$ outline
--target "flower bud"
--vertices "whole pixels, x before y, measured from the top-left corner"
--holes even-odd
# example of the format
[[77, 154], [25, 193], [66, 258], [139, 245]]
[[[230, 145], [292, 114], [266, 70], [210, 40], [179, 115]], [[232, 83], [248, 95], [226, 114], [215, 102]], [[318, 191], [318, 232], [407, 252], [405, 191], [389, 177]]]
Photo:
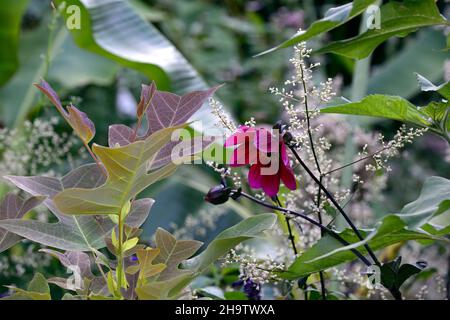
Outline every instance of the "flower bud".
[[204, 198], [206, 201], [212, 204], [217, 205], [225, 203], [229, 198], [231, 193], [231, 189], [222, 185], [217, 185], [219, 186], [212, 187], [209, 191]]

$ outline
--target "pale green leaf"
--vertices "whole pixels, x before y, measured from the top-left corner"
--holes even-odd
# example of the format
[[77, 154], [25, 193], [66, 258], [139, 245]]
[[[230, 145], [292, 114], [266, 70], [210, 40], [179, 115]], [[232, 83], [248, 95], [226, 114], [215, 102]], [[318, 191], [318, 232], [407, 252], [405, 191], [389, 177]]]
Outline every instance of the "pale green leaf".
[[59, 211], [71, 215], [119, 215], [126, 202], [133, 198], [141, 191], [150, 185], [158, 181], [167, 177], [176, 170], [176, 165], [171, 163], [166, 166], [148, 173], [147, 170], [149, 162], [160, 149], [170, 141], [172, 133], [183, 126], [164, 128], [156, 132], [144, 140], [135, 142], [126, 146], [113, 148], [96, 145], [93, 146], [93, 151], [103, 164], [108, 174], [106, 182], [98, 188], [75, 188], [67, 189], [57, 194], [54, 198], [54, 202]]
[[227, 253], [237, 245], [243, 241], [257, 237], [261, 235], [263, 231], [267, 230], [273, 227], [278, 217], [272, 213], [268, 213], [264, 214], [260, 214], [246, 219], [236, 225], [229, 228], [220, 233], [208, 246], [201, 254], [185, 262], [182, 266], [197, 273], [200, 273], [204, 271], [215, 261]]
[[335, 106], [331, 106], [320, 109], [320, 113], [330, 113], [354, 115], [386, 118], [415, 124], [421, 126], [427, 126], [431, 124], [426, 120], [428, 117], [418, 109], [418, 108], [402, 97], [376, 94], [374, 95], [370, 95], [357, 102], [348, 103]]

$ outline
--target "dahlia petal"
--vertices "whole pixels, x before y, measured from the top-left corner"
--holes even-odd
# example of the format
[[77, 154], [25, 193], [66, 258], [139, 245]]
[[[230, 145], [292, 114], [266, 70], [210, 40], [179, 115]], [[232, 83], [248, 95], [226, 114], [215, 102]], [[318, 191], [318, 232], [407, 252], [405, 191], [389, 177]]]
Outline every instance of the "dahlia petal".
[[281, 147], [280, 148], [281, 158], [284, 165], [289, 168], [291, 167], [290, 164], [289, 157], [287, 151], [287, 149], [284, 143], [280, 143]]
[[268, 196], [272, 197], [278, 194], [278, 190], [279, 192], [280, 176], [277, 174], [274, 175], [263, 175], [262, 178], [262, 187], [264, 191]]
[[248, 175], [248, 179], [250, 187], [254, 189], [258, 189], [262, 187], [262, 177], [260, 171], [260, 166], [256, 164], [251, 166]]
[[292, 169], [287, 167], [282, 164], [280, 170], [280, 175], [281, 179], [286, 187], [291, 190], [295, 190], [297, 186], [296, 185], [296, 180]]
[[256, 132], [256, 136], [254, 142], [254, 144], [259, 151], [267, 153], [270, 152], [279, 152], [278, 148], [278, 144], [279, 142], [276, 136], [272, 134], [273, 133], [269, 130], [265, 128], [259, 128]]

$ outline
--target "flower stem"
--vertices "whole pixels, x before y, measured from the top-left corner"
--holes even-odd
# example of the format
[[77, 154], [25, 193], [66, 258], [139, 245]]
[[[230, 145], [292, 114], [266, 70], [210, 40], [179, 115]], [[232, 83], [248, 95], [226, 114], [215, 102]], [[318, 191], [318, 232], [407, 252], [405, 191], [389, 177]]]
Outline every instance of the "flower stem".
[[[295, 240], [290, 223], [290, 219], [289, 217], [285, 215], [285, 219], [288, 231], [289, 236], [288, 237], [290, 241], [295, 255], [299, 254], [295, 244]], [[280, 200], [279, 199], [277, 195], [275, 198], [275, 200], [279, 207], [283, 207]]]
[[[304, 214], [297, 212], [284, 208], [269, 204], [254, 197], [241, 191], [233, 190], [233, 193], [238, 193], [242, 196], [256, 203], [265, 207], [298, 217], [303, 219], [320, 228], [323, 232], [328, 234], [340, 242], [345, 246], [351, 245], [344, 239], [338, 234], [334, 231], [327, 227]], [[366, 259], [358, 250], [354, 249], [349, 250], [354, 253], [362, 262], [368, 266], [372, 265], [371, 262]]]
[[[364, 239], [359, 231], [353, 223], [349, 217], [327, 189], [323, 185], [321, 181], [315, 176], [303, 161], [300, 157], [295, 149], [293, 145], [287, 145], [293, 153], [295, 157], [300, 164], [308, 174], [316, 183], [324, 193], [327, 197], [339, 211], [360, 240], [363, 241]], [[373, 260], [376, 265], [381, 265], [374, 253], [367, 243], [363, 245]]]

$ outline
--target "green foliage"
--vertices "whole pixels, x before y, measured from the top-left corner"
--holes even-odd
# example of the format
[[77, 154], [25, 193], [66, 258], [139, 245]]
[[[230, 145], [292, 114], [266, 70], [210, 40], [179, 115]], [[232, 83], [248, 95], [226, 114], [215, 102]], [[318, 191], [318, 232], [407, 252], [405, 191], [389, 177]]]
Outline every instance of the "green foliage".
[[260, 54], [261, 55], [271, 52], [275, 50], [291, 46], [303, 41], [306, 41], [321, 34], [332, 30], [346, 23], [364, 12], [367, 8], [369, 6], [375, 2], [375, 0], [356, 0], [341, 6], [329, 9], [325, 14], [323, 18], [312, 23], [307, 30], [300, 31], [289, 39], [277, 46]]
[[373, 250], [377, 250], [385, 248], [393, 244], [410, 240], [443, 240], [442, 238], [436, 237], [425, 232], [408, 230], [405, 223], [397, 216], [393, 215], [389, 215], [384, 217], [378, 227], [370, 232], [363, 230], [359, 230], [367, 241], [359, 241], [353, 230], [347, 229], [338, 234], [352, 245], [346, 247], [329, 235], [326, 235], [310, 248], [301, 254], [282, 276], [289, 279], [295, 279], [347, 262], [355, 260], [356, 256], [348, 250], [354, 247], [363, 254], [367, 254], [367, 250], [362, 246], [367, 242]]
[[[398, 215], [407, 224], [408, 228], [413, 229], [421, 227], [433, 219], [441, 215], [450, 213], [450, 180], [442, 177], [430, 177], [425, 181], [419, 196], [416, 200], [406, 205]], [[447, 224], [441, 225], [439, 226], [446, 229], [450, 224], [450, 220], [447, 220]]]
[[402, 2], [388, 2], [382, 6], [380, 12], [381, 22], [380, 29], [370, 29], [360, 35], [349, 39], [333, 42], [318, 50], [317, 53], [325, 53], [329, 52], [339, 54], [351, 58], [358, 59], [362, 59], [370, 55], [377, 46], [391, 37], [396, 36], [403, 37], [420, 28], [437, 25], [448, 25], [447, 21], [440, 13], [434, 0], [406, 0]]
[[[73, 0], [67, 1], [57, 0], [56, 4], [66, 3], [66, 6], [75, 5], [81, 8], [81, 28], [71, 30], [74, 40], [80, 47], [109, 58], [127, 67], [132, 68], [144, 73], [148, 78], [154, 80], [161, 89], [171, 89], [177, 92], [183, 92], [207, 88], [194, 70], [173, 45], [154, 27], [141, 18], [127, 1], [120, 0], [97, 1]], [[70, 18], [70, 14], [65, 14], [66, 19]]]
[[2, 49], [0, 52], [0, 86], [10, 79], [17, 69], [19, 64], [18, 59], [18, 51], [20, 28], [20, 23], [22, 15], [28, 4], [29, 0], [19, 0], [2, 6], [0, 9], [0, 43], [2, 43]]
[[448, 101], [450, 86], [449, 82], [437, 86], [421, 75], [417, 75], [418, 80], [422, 91], [434, 91], [441, 95], [444, 99], [440, 101], [431, 102], [427, 105], [423, 107], [418, 107], [402, 97], [377, 94], [367, 96], [360, 101], [325, 107], [320, 110], [321, 113], [332, 113], [376, 117], [397, 120], [403, 122], [410, 123], [421, 127], [428, 128], [434, 132], [441, 135], [444, 139], [450, 141], [449, 131], [450, 129], [450, 120], [449, 115], [450, 105]]

